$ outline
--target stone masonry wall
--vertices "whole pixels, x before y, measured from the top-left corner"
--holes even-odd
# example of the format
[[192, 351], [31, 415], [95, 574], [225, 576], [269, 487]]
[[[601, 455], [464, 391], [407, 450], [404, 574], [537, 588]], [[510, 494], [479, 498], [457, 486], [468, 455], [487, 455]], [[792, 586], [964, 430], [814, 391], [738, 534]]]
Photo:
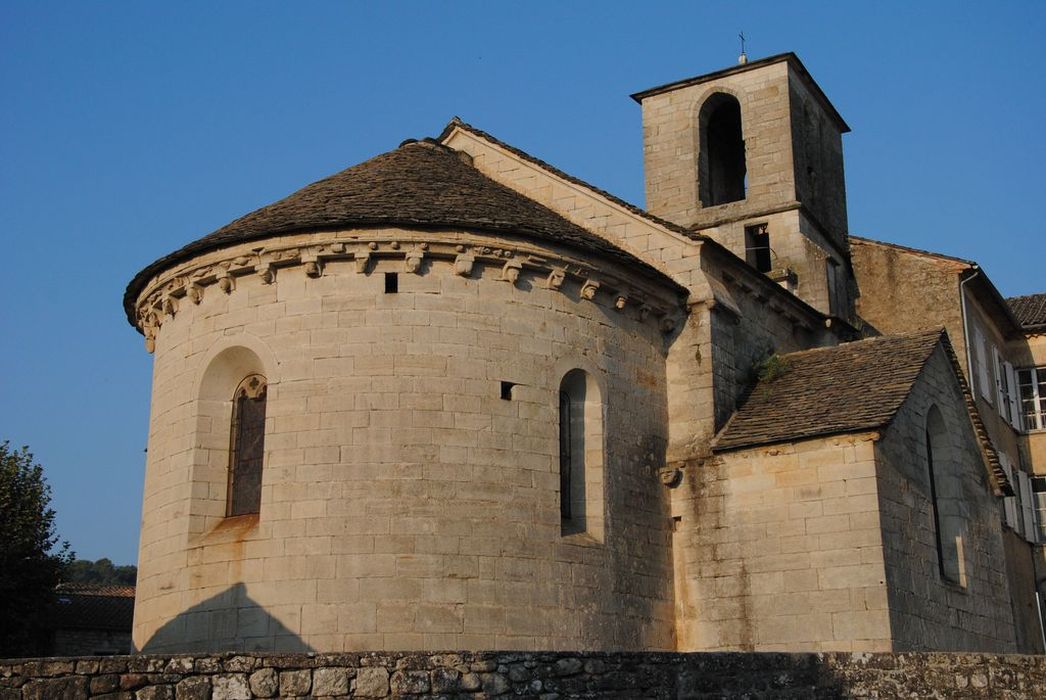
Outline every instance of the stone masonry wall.
[[[716, 218], [727, 215], [737, 218], [764, 212], [796, 200], [789, 98], [789, 67], [785, 61], [650, 96], [643, 99], [644, 166], [647, 210], [682, 226], [708, 226]], [[735, 96], [740, 104], [745, 148], [748, 187], [745, 200], [702, 209], [698, 189], [698, 113], [705, 100], [717, 91]]]
[[[268, 285], [259, 273], [239, 276], [228, 294], [211, 284], [197, 305], [184, 298], [156, 335], [153, 394], [134, 641], [144, 651], [344, 651], [387, 648], [493, 648], [674, 649], [669, 502], [658, 476], [666, 437], [665, 335], [655, 316], [640, 313], [640, 293], [619, 309], [602, 286], [590, 300], [572, 275], [556, 290], [527, 268], [511, 283], [500, 265], [555, 251], [466, 232], [440, 232], [438, 243], [410, 230], [380, 230], [337, 235], [373, 237], [375, 255], [362, 272], [353, 260], [330, 260], [312, 277], [299, 265], [281, 267]], [[562, 377], [575, 367], [586, 371], [601, 389], [605, 525], [601, 540], [583, 533], [562, 535], [558, 501], [558, 394]], [[262, 372], [269, 382], [260, 516], [225, 518], [231, 390], [249, 372]], [[454, 258], [434, 258], [436, 245], [514, 246], [497, 267], [477, 263], [469, 275], [456, 274]], [[331, 236], [319, 235], [280, 239], [279, 245], [329, 243]], [[425, 252], [414, 273], [405, 269], [404, 250]], [[398, 293], [384, 293], [384, 274], [398, 273]], [[231, 381], [214, 399], [202, 400], [226, 374]], [[248, 254], [247, 248], [209, 254], [213, 259]], [[500, 382], [514, 384], [502, 399]]]
[[[766, 223], [769, 234], [773, 269], [794, 271], [798, 284], [790, 284], [789, 290], [820, 311], [849, 319], [853, 308], [848, 285], [842, 283], [849, 274], [841, 136], [835, 124], [786, 60], [643, 98], [644, 158], [647, 206], [652, 213], [712, 237], [744, 260], [746, 253], [745, 225]], [[716, 92], [736, 96], [741, 108], [748, 186], [744, 200], [704, 207], [699, 200], [698, 161], [700, 157], [698, 115], [702, 105]], [[840, 280], [830, 301], [826, 268], [827, 260], [834, 260]]]
[[[886, 567], [890, 617], [895, 650], [925, 649], [1014, 651], [1015, 647], [1013, 614], [998, 510], [959, 389], [944, 351], [939, 346], [925, 367], [911, 393], [876, 446], [878, 493]], [[943, 579], [939, 571], [927, 465], [927, 414], [935, 404], [947, 429], [947, 444], [933, 445], [938, 500], [959, 498], [962, 503], [961, 526], [944, 524], [942, 532], [959, 538], [961, 582], [953, 583]], [[949, 511], [941, 510], [940, 522], [945, 523]], [[945, 464], [937, 464], [943, 455]]]
[[718, 454], [700, 466], [678, 489], [677, 499], [688, 499], [674, 539], [677, 568], [687, 575], [676, 583], [680, 650], [833, 651], [883, 651], [891, 649], [883, 557], [876, 501], [873, 434], [824, 438]]
[[101, 657], [0, 661], [0, 700], [78, 700], [94, 697], [109, 700], [252, 700], [256, 698], [462, 698], [524, 697], [554, 700], [573, 698], [669, 699], [740, 698], [755, 700], [774, 698], [819, 699], [840, 698], [1039, 698], [1046, 685], [1046, 661], [1043, 657], [941, 654], [754, 654], [732, 653], [679, 654], [669, 653], [458, 653], [431, 654], [237, 655]]

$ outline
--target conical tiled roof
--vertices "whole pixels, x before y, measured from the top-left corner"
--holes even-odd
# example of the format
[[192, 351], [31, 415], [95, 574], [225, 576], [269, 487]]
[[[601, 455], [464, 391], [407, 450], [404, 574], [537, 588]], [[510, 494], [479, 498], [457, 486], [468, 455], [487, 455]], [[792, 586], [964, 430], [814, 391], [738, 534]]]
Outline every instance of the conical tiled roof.
[[406, 142], [398, 148], [309, 185], [283, 199], [252, 212], [162, 258], [140, 271], [128, 286], [123, 303], [133, 324], [133, 305], [148, 280], [158, 272], [204, 252], [279, 235], [365, 226], [391, 226], [468, 229], [520, 235], [540, 239], [595, 253], [660, 276], [654, 268], [568, 220], [548, 208], [487, 177], [462, 159], [459, 153], [432, 140]]

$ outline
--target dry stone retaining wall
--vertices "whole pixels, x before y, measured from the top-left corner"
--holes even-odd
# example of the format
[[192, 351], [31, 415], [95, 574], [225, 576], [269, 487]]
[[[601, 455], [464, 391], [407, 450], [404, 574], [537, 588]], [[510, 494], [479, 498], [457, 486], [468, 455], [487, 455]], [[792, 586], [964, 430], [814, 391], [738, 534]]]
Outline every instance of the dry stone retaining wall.
[[0, 661], [0, 700], [33, 700], [95, 698], [118, 700], [244, 700], [279, 697], [434, 698], [528, 697], [555, 700], [570, 698], [835, 698], [839, 697], [1032, 698], [1046, 693], [1046, 658], [1035, 656], [925, 653], [898, 654], [676, 653], [585, 653], [463, 652], [432, 654], [392, 653], [340, 654], [89, 657]]

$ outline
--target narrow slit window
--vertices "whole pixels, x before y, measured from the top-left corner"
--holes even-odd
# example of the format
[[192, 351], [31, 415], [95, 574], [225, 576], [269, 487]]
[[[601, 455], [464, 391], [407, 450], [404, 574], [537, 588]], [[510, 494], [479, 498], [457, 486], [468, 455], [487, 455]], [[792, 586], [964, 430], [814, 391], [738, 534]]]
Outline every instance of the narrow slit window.
[[772, 266], [770, 240], [767, 224], [760, 224], [745, 227], [746, 262], [760, 272], [766, 273], [770, 271]]
[[394, 294], [398, 293], [398, 273], [392, 272], [384, 274], [384, 292], [387, 294]]
[[604, 497], [603, 406], [599, 387], [592, 377], [582, 370], [576, 369], [567, 373], [560, 383], [559, 398], [559, 474], [560, 478], [559, 503], [562, 535], [582, 534], [601, 543], [604, 537]]
[[965, 587], [966, 583], [964, 498], [960, 481], [956, 471], [957, 467], [954, 453], [943, 417], [937, 406], [931, 406], [928, 413], [924, 437], [927, 463], [928, 497], [936, 551], [937, 567], [942, 581]]
[[500, 398], [503, 400], [512, 400], [512, 390], [515, 385], [513, 382], [501, 381], [500, 384]]
[[231, 443], [228, 488], [227, 515], [234, 516], [259, 513], [260, 509], [267, 389], [267, 383], [263, 376], [254, 373], [243, 380], [234, 392], [231, 437]]
[[572, 480], [571, 397], [567, 392], [561, 391], [559, 395], [559, 428], [560, 464], [560, 515], [562, 520], [569, 521], [572, 517], [573, 510], [571, 501], [572, 485]]

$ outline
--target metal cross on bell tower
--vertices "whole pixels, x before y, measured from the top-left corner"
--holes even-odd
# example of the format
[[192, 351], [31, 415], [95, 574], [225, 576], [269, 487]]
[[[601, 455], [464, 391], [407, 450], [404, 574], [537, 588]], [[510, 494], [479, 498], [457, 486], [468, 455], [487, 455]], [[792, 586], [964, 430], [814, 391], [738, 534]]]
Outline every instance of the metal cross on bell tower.
[[747, 64], [748, 60], [747, 55], [745, 51], [745, 46], [746, 38], [742, 31], [738, 34], [740, 41], [741, 51], [738, 60], [738, 64], [742, 65]]

